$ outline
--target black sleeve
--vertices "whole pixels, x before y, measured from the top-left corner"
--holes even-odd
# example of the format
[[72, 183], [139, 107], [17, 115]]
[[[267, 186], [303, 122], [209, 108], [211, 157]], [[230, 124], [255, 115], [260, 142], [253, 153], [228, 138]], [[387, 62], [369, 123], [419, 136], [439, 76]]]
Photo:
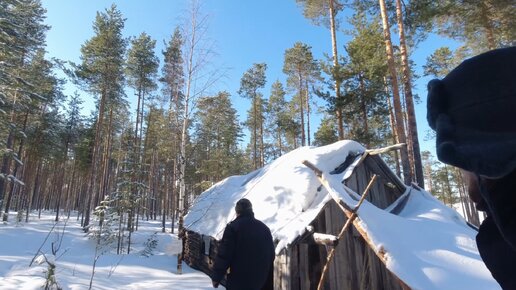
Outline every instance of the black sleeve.
[[229, 224], [225, 229], [221, 242], [218, 247], [218, 252], [214, 263], [212, 280], [216, 282], [220, 282], [226, 273], [228, 269], [233, 258], [235, 246], [236, 240], [235, 242], [236, 236], [234, 230]]

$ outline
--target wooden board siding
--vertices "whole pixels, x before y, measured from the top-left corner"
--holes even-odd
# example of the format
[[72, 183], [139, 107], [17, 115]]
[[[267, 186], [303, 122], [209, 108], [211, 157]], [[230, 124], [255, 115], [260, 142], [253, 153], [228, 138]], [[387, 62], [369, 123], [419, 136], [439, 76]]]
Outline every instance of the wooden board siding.
[[[403, 289], [400, 282], [385, 266], [358, 231], [354, 227], [350, 227], [338, 245], [334, 258], [331, 263], [324, 289], [329, 290], [391, 290]], [[361, 195], [374, 174], [378, 174], [378, 179], [371, 189], [367, 199], [373, 204], [380, 208], [385, 209], [401, 196], [405, 191], [405, 187], [394, 175], [379, 156], [368, 156], [356, 167], [351, 175], [345, 182], [347, 186]], [[291, 277], [291, 288], [274, 288], [294, 290], [316, 289], [321, 273], [325, 263], [328, 250], [325, 246], [304, 244], [301, 240], [293, 243], [292, 248], [290, 269]], [[335, 202], [331, 200], [311, 224], [315, 232], [337, 235], [340, 231], [347, 219], [345, 215]], [[308, 265], [308, 273], [305, 277], [301, 277], [305, 272]]]
[[284, 290], [291, 289], [291, 280], [290, 273], [293, 273], [290, 269], [291, 262], [289, 258], [291, 255], [290, 249], [283, 249], [280, 254], [276, 256], [274, 263], [274, 272], [273, 276], [274, 282], [274, 290]]
[[[350, 227], [338, 245], [334, 258], [331, 263], [324, 290], [401, 290], [402, 288], [396, 277], [390, 273], [354, 227]], [[274, 288], [279, 289], [301, 290], [316, 289], [322, 268], [325, 262], [327, 250], [325, 246], [301, 244], [292, 245], [292, 263], [290, 268], [292, 275], [291, 288]], [[317, 232], [321, 232], [322, 227], [320, 220], [325, 220], [324, 226], [327, 230], [326, 233], [337, 235], [347, 219], [341, 210], [334, 201], [330, 201], [312, 224]], [[308, 275], [302, 280], [300, 276], [308, 265]], [[314, 263], [313, 256], [319, 256], [320, 263]]]

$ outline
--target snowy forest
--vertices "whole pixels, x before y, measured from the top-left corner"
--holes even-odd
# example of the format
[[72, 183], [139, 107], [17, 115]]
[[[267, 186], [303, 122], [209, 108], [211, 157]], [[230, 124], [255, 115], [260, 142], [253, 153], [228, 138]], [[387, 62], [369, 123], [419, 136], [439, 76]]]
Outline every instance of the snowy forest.
[[[144, 32], [126, 38], [123, 33], [126, 19], [116, 5], [98, 12], [92, 22], [77, 24], [91, 27], [92, 37], [80, 45], [81, 62], [46, 57], [46, 34], [51, 28], [45, 21], [46, 12], [40, 0], [1, 0], [0, 5], [0, 204], [3, 222], [9, 222], [10, 212], [16, 212], [18, 221], [29, 221], [29, 212], [53, 211], [56, 221], [65, 216], [77, 218], [85, 232], [93, 228], [98, 229], [109, 215], [117, 216], [119, 253], [131, 251], [131, 237], [143, 220], [159, 221], [163, 232], [175, 232], [196, 196], [227, 176], [246, 174], [267, 164], [291, 150], [304, 146], [321, 146], [345, 139], [355, 140], [368, 148], [378, 148], [400, 143], [407, 145], [387, 155], [389, 167], [407, 184], [416, 183], [448, 205], [460, 208], [472, 224], [479, 225], [479, 215], [467, 196], [461, 173], [455, 168], [439, 163], [431, 153], [421, 149], [415, 113], [415, 103], [422, 101], [413, 92], [414, 83], [420, 76], [415, 73], [411, 53], [432, 33], [461, 43], [460, 48], [441, 47], [426, 58], [423, 75], [441, 78], [464, 59], [487, 50], [514, 45], [516, 40], [515, 5], [511, 0], [456, 1], [444, 0], [295, 0], [299, 12], [312, 24], [327, 28], [332, 50], [322, 59], [315, 59], [310, 43], [297, 42], [289, 49], [274, 52], [284, 56], [282, 72], [286, 81], [273, 81], [269, 94], [265, 94], [267, 64], [258, 60], [242, 74], [238, 91], [213, 93], [211, 87], [223, 81], [224, 70], [210, 63], [215, 54], [208, 33], [209, 22], [201, 1], [191, 1], [180, 25], [168, 28], [172, 33], [165, 39], [158, 39]], [[238, 113], [233, 104], [234, 97], [246, 99], [252, 104], [245, 113]], [[95, 109], [91, 115], [83, 114], [84, 98], [95, 98]], [[337, 38], [337, 31], [342, 31], [344, 22], [353, 28], [344, 32], [350, 37], [348, 43]], [[65, 93], [65, 84], [73, 84], [82, 89], [72, 94]], [[157, 52], [155, 42], [166, 42], [166, 49]], [[324, 117], [314, 120], [312, 112], [317, 112]], [[318, 129], [312, 133], [315, 121]]]

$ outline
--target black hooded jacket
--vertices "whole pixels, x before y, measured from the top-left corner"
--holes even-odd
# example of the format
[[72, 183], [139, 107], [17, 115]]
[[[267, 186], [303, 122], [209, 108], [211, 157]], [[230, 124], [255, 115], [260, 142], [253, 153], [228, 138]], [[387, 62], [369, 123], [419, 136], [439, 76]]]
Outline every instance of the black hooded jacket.
[[212, 280], [216, 282], [220, 282], [229, 268], [230, 272], [227, 277], [227, 283], [226, 288], [230, 290], [248, 290], [261, 289], [265, 284], [272, 269], [275, 255], [272, 236], [269, 228], [264, 223], [254, 218], [253, 212], [247, 212], [240, 215], [226, 226], [221, 242], [218, 249], [218, 253], [214, 263]]
[[516, 277], [515, 273], [516, 265], [516, 169], [512, 173], [500, 179], [490, 181], [486, 180], [480, 181], [482, 195], [486, 202], [488, 207], [487, 211], [488, 216], [481, 224], [476, 240], [481, 257], [494, 277], [504, 290], [516, 290]]

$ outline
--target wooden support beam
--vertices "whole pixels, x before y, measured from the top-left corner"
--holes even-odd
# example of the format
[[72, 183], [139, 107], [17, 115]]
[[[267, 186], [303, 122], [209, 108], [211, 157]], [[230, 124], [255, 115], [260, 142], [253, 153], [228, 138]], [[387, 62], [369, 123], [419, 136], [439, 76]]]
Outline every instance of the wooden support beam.
[[366, 153], [369, 155], [376, 155], [389, 152], [395, 150], [399, 150], [406, 146], [406, 143], [401, 143], [397, 144], [386, 147], [375, 149], [370, 149], [366, 150]]
[[336, 246], [338, 242], [338, 237], [334, 235], [319, 233], [313, 233], [313, 239], [316, 244], [327, 246]]

